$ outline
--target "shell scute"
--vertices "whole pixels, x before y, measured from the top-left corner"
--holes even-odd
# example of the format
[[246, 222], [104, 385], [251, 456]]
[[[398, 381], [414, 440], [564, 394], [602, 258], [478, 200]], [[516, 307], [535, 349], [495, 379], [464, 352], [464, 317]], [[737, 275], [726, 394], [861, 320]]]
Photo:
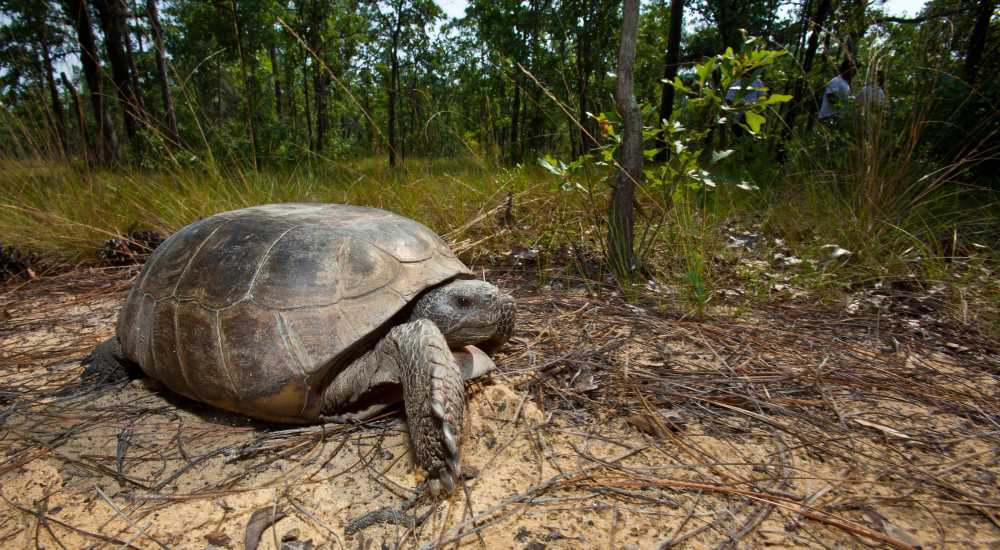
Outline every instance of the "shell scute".
[[354, 238], [346, 231], [321, 227], [302, 226], [292, 231], [275, 246], [263, 263], [251, 291], [252, 299], [266, 308], [287, 309], [332, 305], [345, 299], [369, 293], [384, 287], [398, 277], [399, 262], [367, 242]]
[[287, 348], [295, 363], [313, 384], [321, 377], [329, 363], [361, 337], [354, 325], [343, 313], [339, 304], [315, 308], [304, 308], [277, 312], [277, 323], [283, 339], [283, 345]]
[[207, 237], [220, 230], [229, 220], [222, 217], [213, 217], [195, 222], [171, 236], [158, 246], [146, 263], [136, 287], [158, 299], [172, 296], [179, 279]]
[[230, 306], [246, 297], [262, 260], [285, 233], [295, 226], [289, 221], [270, 219], [260, 215], [246, 215], [229, 220], [222, 230], [216, 231], [207, 237], [198, 251], [194, 254], [186, 271], [180, 276], [174, 295], [180, 300], [192, 300], [207, 307], [217, 309]]
[[172, 300], [164, 300], [157, 303], [153, 315], [152, 342], [149, 360], [142, 365], [144, 370], [150, 377], [161, 380], [167, 377], [174, 379], [176, 384], [184, 384], [178, 393], [189, 395], [190, 391], [181, 375], [176, 343], [175, 324], [174, 315], [175, 317], [176, 302]]
[[230, 373], [226, 369], [219, 338], [217, 312], [206, 309], [193, 302], [179, 302], [176, 307], [175, 318], [177, 355], [179, 360], [180, 376], [185, 384], [174, 384], [174, 380], [177, 376], [168, 377], [163, 375], [161, 379], [173, 390], [192, 398], [211, 403], [229, 403], [238, 401], [241, 397], [229, 377]]
[[[250, 400], [277, 393], [285, 384], [293, 384], [300, 388], [306, 388], [305, 373], [292, 355], [275, 318], [276, 312], [265, 309], [254, 303], [248, 301], [220, 311], [218, 319], [224, 367], [227, 371], [228, 378], [238, 390], [240, 400]], [[291, 410], [273, 411], [282, 415], [291, 416], [300, 413], [300, 403]]]

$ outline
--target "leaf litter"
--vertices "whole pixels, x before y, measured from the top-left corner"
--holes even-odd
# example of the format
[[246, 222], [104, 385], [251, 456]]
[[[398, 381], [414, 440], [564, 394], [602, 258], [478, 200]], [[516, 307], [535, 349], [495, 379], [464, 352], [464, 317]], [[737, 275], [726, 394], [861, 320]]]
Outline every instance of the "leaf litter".
[[[884, 546], [899, 548], [993, 547], [1000, 542], [1000, 360], [995, 342], [940, 322], [930, 334], [888, 310], [795, 304], [759, 305], [742, 318], [689, 319], [654, 302], [630, 304], [575, 284], [547, 285], [512, 268], [487, 275], [515, 293], [521, 313], [515, 338], [498, 357], [499, 370], [489, 379], [471, 384], [462, 455], [470, 476], [448, 501], [404, 508], [424, 474], [412, 463], [404, 421], [398, 411], [361, 425], [279, 426], [259, 423], [171, 396], [149, 380], [81, 386], [79, 361], [113, 331], [114, 321], [136, 267], [45, 276], [0, 290], [0, 456], [0, 537], [13, 547], [237, 548], [251, 537], [258, 548], [582, 548], [722, 548]], [[347, 527], [381, 509], [409, 516], [407, 521], [372, 521], [349, 533]]]

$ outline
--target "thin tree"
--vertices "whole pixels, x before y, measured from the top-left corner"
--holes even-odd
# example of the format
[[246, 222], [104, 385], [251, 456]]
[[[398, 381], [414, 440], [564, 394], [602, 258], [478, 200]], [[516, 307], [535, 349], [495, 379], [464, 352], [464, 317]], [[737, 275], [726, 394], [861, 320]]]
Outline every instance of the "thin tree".
[[399, 144], [397, 138], [397, 120], [396, 111], [399, 88], [399, 58], [398, 54], [403, 17], [400, 6], [395, 9], [396, 16], [391, 25], [389, 54], [390, 68], [390, 76], [387, 102], [389, 153], [389, 166], [394, 167], [397, 163], [397, 152]]
[[43, 59], [44, 74], [48, 91], [50, 98], [52, 112], [55, 120], [62, 154], [65, 155], [68, 149], [65, 118], [61, 101], [55, 81], [53, 66], [48, 39], [44, 34], [40, 40]]
[[236, 0], [231, 0], [230, 4], [232, 17], [232, 21], [240, 68], [241, 78], [243, 82], [244, 92], [246, 96], [245, 107], [245, 118], [250, 137], [251, 145], [251, 164], [255, 170], [259, 168], [258, 163], [258, 159], [259, 153], [256, 127], [254, 123], [255, 97], [252, 84], [248, 75], [246, 57], [242, 44], [240, 24], [236, 4]]
[[278, 60], [277, 47], [273, 39], [268, 45], [268, 52], [271, 65], [271, 72], [275, 98], [275, 113], [279, 120], [282, 118], [282, 106], [283, 98], [281, 82], [279, 75], [279, 65]]
[[815, 18], [810, 18], [811, 14], [807, 12], [803, 13], [803, 25], [811, 25], [812, 31], [808, 39], [802, 62], [802, 74], [796, 81], [793, 93], [793, 99], [789, 102], [788, 115], [784, 118], [787, 122], [782, 141], [787, 141], [788, 136], [794, 124], [795, 119], [800, 110], [807, 84], [807, 77], [812, 68], [819, 43], [819, 38], [831, 8], [831, 0], [820, 0], [816, 12]]
[[169, 83], [163, 40], [163, 33], [157, 11], [156, 0], [146, 0], [146, 13], [152, 32], [153, 37], [157, 70], [164, 111], [164, 116], [167, 128], [168, 138], [175, 144], [179, 145], [180, 143], [177, 121], [173, 98]]
[[97, 128], [98, 138], [98, 161], [106, 164], [115, 163], [118, 159], [118, 141], [110, 115], [103, 102], [103, 98], [100, 75], [101, 71], [98, 53], [88, 10], [84, 0], [62, 0], [62, 6], [65, 14], [76, 31], [81, 53], [80, 57]]
[[580, 150], [574, 152], [576, 157], [601, 145], [596, 141], [600, 133], [596, 128], [596, 123], [588, 113], [601, 110], [592, 97], [591, 82], [592, 75], [605, 75], [603, 64], [605, 48], [610, 50], [613, 33], [608, 32], [608, 28], [615, 24], [613, 20], [617, 10], [618, 2], [613, 0], [574, 0], [566, 3], [569, 7], [569, 12], [564, 15], [576, 23], [574, 27], [576, 53], [578, 116], [580, 127]]
[[984, 52], [989, 31], [991, 18], [995, 10], [996, 0], [979, 0], [976, 17], [963, 65], [963, 75], [966, 81], [971, 84], [976, 80], [979, 65]]
[[678, 72], [680, 43], [682, 28], [684, 0], [671, 0], [670, 9], [670, 24], [665, 62], [665, 67], [660, 99], [659, 114], [661, 129], [658, 140], [659, 149], [655, 160], [662, 162], [666, 161], [668, 156], [668, 148], [666, 131], [664, 126], [672, 118], [675, 94], [673, 84]]
[[639, 0], [625, 0], [623, 4], [623, 21], [618, 58], [617, 81], [615, 96], [618, 111], [623, 121], [622, 138], [619, 151], [619, 167], [612, 195], [609, 216], [608, 240], [609, 262], [621, 282], [631, 281], [638, 272], [637, 259], [634, 250], [634, 200], [635, 186], [642, 176], [643, 159], [640, 112], [634, 93], [634, 79], [633, 70], [636, 52], [639, 9]]
[[117, 94], [122, 110], [126, 134], [133, 151], [138, 155], [140, 146], [138, 131], [139, 120], [143, 117], [138, 91], [135, 87], [135, 81], [130, 71], [134, 64], [129, 58], [130, 47], [126, 47], [128, 37], [124, 12], [125, 7], [120, 0], [91, 0], [98, 13], [105, 40], [105, 47], [112, 70], [112, 79], [117, 90]]
[[325, 42], [327, 14], [327, 4], [321, 0], [313, 0], [311, 13], [309, 21], [309, 48], [319, 59], [313, 62], [313, 104], [316, 118], [315, 129], [314, 152], [320, 152], [324, 149], [328, 128], [328, 115], [327, 111], [328, 89], [329, 80], [322, 67], [325, 63]]
[[[441, 15], [441, 9], [431, 0], [393, 0], [386, 2], [376, 2], [372, 0], [375, 15], [380, 24], [380, 30], [387, 42], [385, 49], [389, 63], [389, 78], [387, 94], [387, 129], [389, 165], [394, 166], [398, 165], [401, 150], [400, 141], [398, 105], [400, 93], [401, 50], [405, 51], [409, 48], [415, 50], [414, 35], [426, 34], [426, 26]], [[411, 59], [416, 52], [411, 50]]]
[[92, 159], [90, 151], [90, 140], [83, 108], [77, 92], [75, 88], [64, 72], [60, 72], [60, 78], [63, 85], [69, 93], [73, 102], [80, 134], [83, 156], [88, 165], [91, 163]]

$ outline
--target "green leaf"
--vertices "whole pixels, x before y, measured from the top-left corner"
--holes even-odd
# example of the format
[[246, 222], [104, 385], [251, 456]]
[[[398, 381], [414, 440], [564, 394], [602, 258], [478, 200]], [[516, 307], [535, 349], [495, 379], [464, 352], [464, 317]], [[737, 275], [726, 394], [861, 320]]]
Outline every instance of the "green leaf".
[[704, 88], [705, 81], [711, 74], [714, 70], [716, 65], [716, 58], [709, 58], [705, 63], [696, 65], [695, 70], [699, 78], [699, 86]]
[[774, 94], [769, 95], [764, 103], [766, 105], [784, 103], [789, 101], [792, 99], [792, 95]]
[[553, 158], [550, 154], [546, 154], [545, 157], [539, 159], [539, 163], [543, 168], [557, 176], [564, 177], [566, 176], [566, 167], [564, 163]]
[[761, 125], [764, 123], [765, 119], [764, 117], [752, 111], [746, 111], [745, 114], [747, 124], [752, 133], [756, 134], [760, 132]]
[[728, 157], [734, 153], [734, 149], [727, 149], [729, 150], [717, 151], [713, 151], [712, 156], [711, 163], [714, 164]]
[[675, 90], [685, 93], [689, 93], [690, 89], [686, 87], [680, 77], [675, 77], [674, 81], [671, 83]]

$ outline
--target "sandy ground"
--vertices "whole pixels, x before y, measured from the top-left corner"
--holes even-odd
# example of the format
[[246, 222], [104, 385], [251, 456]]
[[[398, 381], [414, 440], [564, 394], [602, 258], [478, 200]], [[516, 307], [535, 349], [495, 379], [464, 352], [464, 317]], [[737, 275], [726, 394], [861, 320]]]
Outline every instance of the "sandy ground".
[[[274, 525], [263, 531], [258, 548], [393, 548], [397, 547], [560, 548], [850, 548], [881, 545], [930, 548], [1000, 548], [1000, 409], [1000, 377], [993, 356], [954, 357], [933, 349], [899, 351], [853, 327], [841, 332], [859, 335], [834, 353], [819, 346], [788, 350], [794, 331], [787, 320], [749, 339], [731, 342], [721, 335], [769, 325], [767, 321], [692, 323], [666, 318], [654, 307], [611, 306], [581, 290], [523, 288], [516, 293], [523, 309], [515, 342], [498, 358], [499, 372], [471, 385], [461, 453], [470, 479], [446, 502], [420, 503], [402, 514], [403, 524], [378, 523], [352, 534], [344, 528], [368, 512], [401, 505], [425, 475], [411, 461], [405, 422], [398, 413], [365, 425], [292, 427], [258, 424], [171, 396], [147, 379], [83, 391], [76, 382], [82, 356], [110, 333], [128, 278], [102, 274], [8, 290], [0, 301], [0, 498], [0, 540], [5, 548], [243, 548], [252, 516]], [[897, 379], [909, 389], [892, 392], [878, 386]]]

